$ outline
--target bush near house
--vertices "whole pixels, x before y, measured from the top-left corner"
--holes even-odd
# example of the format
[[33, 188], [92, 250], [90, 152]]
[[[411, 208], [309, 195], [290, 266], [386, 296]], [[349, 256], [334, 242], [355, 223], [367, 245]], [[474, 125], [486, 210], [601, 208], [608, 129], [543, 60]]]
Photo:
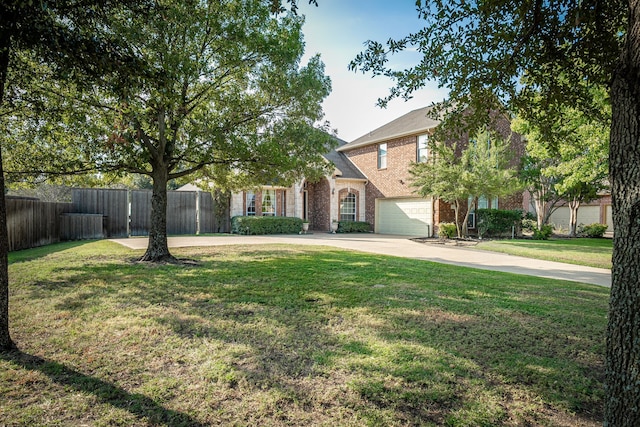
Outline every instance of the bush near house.
[[441, 239], [449, 239], [455, 237], [457, 234], [457, 228], [455, 223], [441, 223], [439, 224], [438, 233], [438, 237]]
[[490, 236], [511, 235], [513, 226], [516, 226], [516, 234], [520, 234], [520, 230], [523, 214], [521, 210], [480, 209], [478, 209], [476, 213], [478, 231], [480, 236]]
[[364, 232], [371, 232], [371, 226], [368, 222], [358, 221], [340, 221], [338, 227], [337, 232], [340, 233]]
[[533, 230], [533, 239], [536, 240], [548, 240], [549, 238], [553, 233], [553, 226], [552, 226], [548, 224], [544, 224], [539, 230], [536, 226]]
[[608, 227], [606, 224], [595, 223], [587, 225], [580, 224], [578, 231], [578, 235], [582, 237], [598, 238], [602, 238]]
[[249, 235], [280, 234], [296, 234], [300, 232], [302, 228], [302, 219], [293, 217], [252, 216], [236, 216], [231, 219], [231, 230], [232, 234]]

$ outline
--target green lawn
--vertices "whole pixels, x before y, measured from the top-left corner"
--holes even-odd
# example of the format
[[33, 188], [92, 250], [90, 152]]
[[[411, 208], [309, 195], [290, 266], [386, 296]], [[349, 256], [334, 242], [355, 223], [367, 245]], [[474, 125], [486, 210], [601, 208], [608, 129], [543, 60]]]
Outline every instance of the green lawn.
[[529, 240], [492, 240], [481, 242], [476, 248], [486, 250], [539, 259], [548, 260], [608, 269], [612, 268], [612, 239], [600, 239], [581, 238], [575, 239]]
[[21, 351], [0, 355], [0, 425], [23, 426], [76, 425], [109, 426], [151, 425], [318, 426], [429, 426], [602, 425], [604, 344], [608, 288], [449, 266], [427, 262], [309, 246], [234, 246], [180, 249], [174, 254], [198, 262], [190, 266], [149, 266], [134, 262], [142, 254], [103, 241], [83, 244], [62, 244], [11, 254], [10, 289], [12, 335]]

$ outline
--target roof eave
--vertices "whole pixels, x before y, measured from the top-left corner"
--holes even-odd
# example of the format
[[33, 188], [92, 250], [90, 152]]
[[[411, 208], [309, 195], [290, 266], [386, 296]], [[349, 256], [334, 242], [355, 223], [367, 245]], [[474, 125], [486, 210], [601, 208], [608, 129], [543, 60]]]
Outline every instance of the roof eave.
[[352, 145], [350, 144], [346, 144], [342, 146], [337, 148], [336, 151], [340, 152], [349, 151], [353, 149], [375, 144], [412, 135], [420, 134], [431, 130], [436, 128], [439, 125], [435, 124], [428, 127], [417, 129], [388, 136], [383, 137], [375, 138], [371, 140], [363, 141]]

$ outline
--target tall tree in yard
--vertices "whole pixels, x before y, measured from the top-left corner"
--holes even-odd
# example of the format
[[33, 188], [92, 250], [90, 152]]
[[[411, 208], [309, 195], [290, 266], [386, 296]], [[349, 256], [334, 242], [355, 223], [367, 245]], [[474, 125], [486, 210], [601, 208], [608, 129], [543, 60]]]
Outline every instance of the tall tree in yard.
[[[154, 72], [140, 78], [137, 86], [124, 96], [103, 90], [62, 95], [59, 102], [76, 111], [84, 111], [103, 125], [95, 137], [96, 144], [76, 143], [89, 148], [89, 162], [106, 171], [116, 170], [147, 175], [153, 180], [153, 190], [149, 244], [143, 260], [155, 262], [175, 261], [168, 249], [166, 231], [167, 181], [202, 171], [221, 176], [221, 169], [269, 182], [277, 178], [284, 181], [326, 168], [322, 155], [334, 141], [324, 130], [313, 126], [322, 118], [321, 100], [330, 92], [330, 82], [318, 57], [314, 57], [303, 67], [300, 63], [304, 45], [301, 32], [302, 18], [290, 13], [273, 14], [271, 4], [262, 0], [196, 1], [168, 0], [162, 2], [154, 17], [123, 13], [111, 24], [115, 34], [126, 40], [141, 61]], [[109, 135], [104, 141], [99, 138], [101, 134]]]
[[[604, 424], [610, 426], [640, 426], [640, 341], [638, 334], [640, 327], [640, 265], [637, 258], [640, 251], [640, 81], [640, 0], [611, 0], [556, 1], [532, 0], [516, 3], [497, 0], [466, 1], [420, 0], [416, 2], [418, 14], [425, 24], [424, 29], [399, 40], [389, 40], [385, 45], [371, 40], [351, 64], [351, 68], [395, 78], [397, 84], [382, 102], [397, 96], [408, 96], [432, 79], [449, 88], [452, 101], [461, 109], [473, 106], [476, 112], [505, 105], [525, 117], [535, 115], [536, 109], [529, 108], [539, 94], [543, 95], [538, 106], [545, 111], [552, 112], [564, 105], [573, 106], [585, 112], [593, 111], [589, 88], [608, 86], [612, 106], [609, 162], [613, 205], [614, 239], [612, 282], [606, 352], [606, 398]], [[421, 62], [411, 69], [399, 71], [389, 66], [390, 55], [412, 47], [423, 54]]]
[[598, 197], [598, 192], [607, 187], [610, 116], [610, 105], [602, 87], [592, 91], [594, 105], [601, 114], [596, 117], [591, 117], [578, 109], [567, 106], [555, 110], [551, 117], [539, 110], [536, 115], [528, 120], [517, 118], [512, 121], [512, 129], [526, 136], [527, 144], [527, 155], [523, 161], [522, 176], [533, 199], [538, 219], [538, 227], [547, 223], [554, 210], [558, 208], [559, 202], [564, 201], [570, 206], [570, 236], [576, 236], [577, 216], [580, 205]]
[[[489, 200], [512, 194], [520, 187], [515, 168], [509, 167], [508, 144], [497, 135], [493, 135], [484, 128], [473, 137], [468, 145], [459, 151], [456, 144], [432, 142], [430, 148], [433, 154], [427, 162], [415, 163], [410, 167], [411, 184], [421, 196], [438, 198], [451, 204], [454, 211], [455, 221], [458, 237], [466, 236], [468, 219], [473, 206], [477, 205], [478, 197], [484, 197]], [[460, 212], [464, 212], [464, 219], [459, 218]]]
[[[8, 86], [22, 86], [20, 93], [25, 96], [25, 87], [29, 85], [29, 74], [10, 73], [17, 62], [16, 51], [28, 51], [39, 61], [49, 63], [57, 78], [89, 81], [108, 74], [126, 75], [142, 68], [119, 42], [111, 37], [104, 23], [105, 13], [119, 9], [129, 9], [141, 14], [149, 6], [148, 2], [135, 0], [107, 0], [85, 1], [72, 0], [53, 2], [28, 2], [16, 0], [0, 1], [0, 117], [6, 117], [12, 107], [7, 107], [6, 97]], [[3, 145], [0, 149], [0, 350], [14, 348], [9, 332], [8, 309], [8, 240], [6, 219], [5, 186], [2, 152], [6, 138], [2, 138]], [[9, 84], [10, 74], [16, 79]]]
[[[281, 7], [282, 3], [269, 0], [187, 1], [160, 1], [151, 16], [122, 11], [112, 17], [109, 26], [115, 38], [124, 40], [136, 57], [150, 71], [136, 76], [136, 82], [125, 91], [114, 91], [110, 80], [88, 89], [71, 85], [60, 86], [55, 80], [42, 78], [39, 90], [56, 109], [72, 113], [80, 118], [83, 129], [66, 136], [64, 154], [78, 153], [73, 160], [83, 162], [79, 169], [96, 168], [104, 172], [115, 171], [148, 175], [153, 183], [153, 189], [149, 245], [142, 259], [146, 261], [174, 261], [167, 244], [166, 226], [167, 181], [199, 172], [208, 176], [244, 175], [264, 183], [278, 179], [283, 182], [305, 175], [314, 175], [327, 167], [322, 155], [334, 143], [325, 126], [314, 127], [322, 118], [321, 100], [330, 92], [330, 82], [318, 57], [314, 57], [303, 67], [300, 62], [304, 46], [301, 30], [303, 19]], [[43, 141], [46, 147], [56, 146], [48, 124], [44, 129], [41, 120], [27, 123], [32, 127], [24, 141]], [[77, 126], [73, 120], [63, 127]], [[54, 169], [69, 168], [64, 163]]]

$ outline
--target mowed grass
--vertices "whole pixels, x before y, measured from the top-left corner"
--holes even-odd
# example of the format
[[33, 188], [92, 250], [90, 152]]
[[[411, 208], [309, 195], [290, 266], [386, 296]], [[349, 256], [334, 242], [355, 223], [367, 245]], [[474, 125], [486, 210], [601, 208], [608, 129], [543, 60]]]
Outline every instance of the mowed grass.
[[139, 253], [105, 241], [84, 244], [63, 244], [11, 254], [10, 277], [11, 331], [20, 351], [0, 354], [0, 425], [23, 426], [78, 425], [105, 426], [193, 426], [204, 425], [263, 426], [514, 426], [518, 425], [597, 426], [603, 421], [603, 360], [608, 288], [455, 267], [420, 261], [307, 246], [227, 246], [174, 250], [177, 256], [198, 262], [195, 266], [136, 264]]
[[476, 248], [480, 249], [533, 258], [608, 269], [612, 268], [612, 239], [579, 238], [577, 239], [524, 240], [517, 239], [513, 240], [493, 240], [481, 242]]

